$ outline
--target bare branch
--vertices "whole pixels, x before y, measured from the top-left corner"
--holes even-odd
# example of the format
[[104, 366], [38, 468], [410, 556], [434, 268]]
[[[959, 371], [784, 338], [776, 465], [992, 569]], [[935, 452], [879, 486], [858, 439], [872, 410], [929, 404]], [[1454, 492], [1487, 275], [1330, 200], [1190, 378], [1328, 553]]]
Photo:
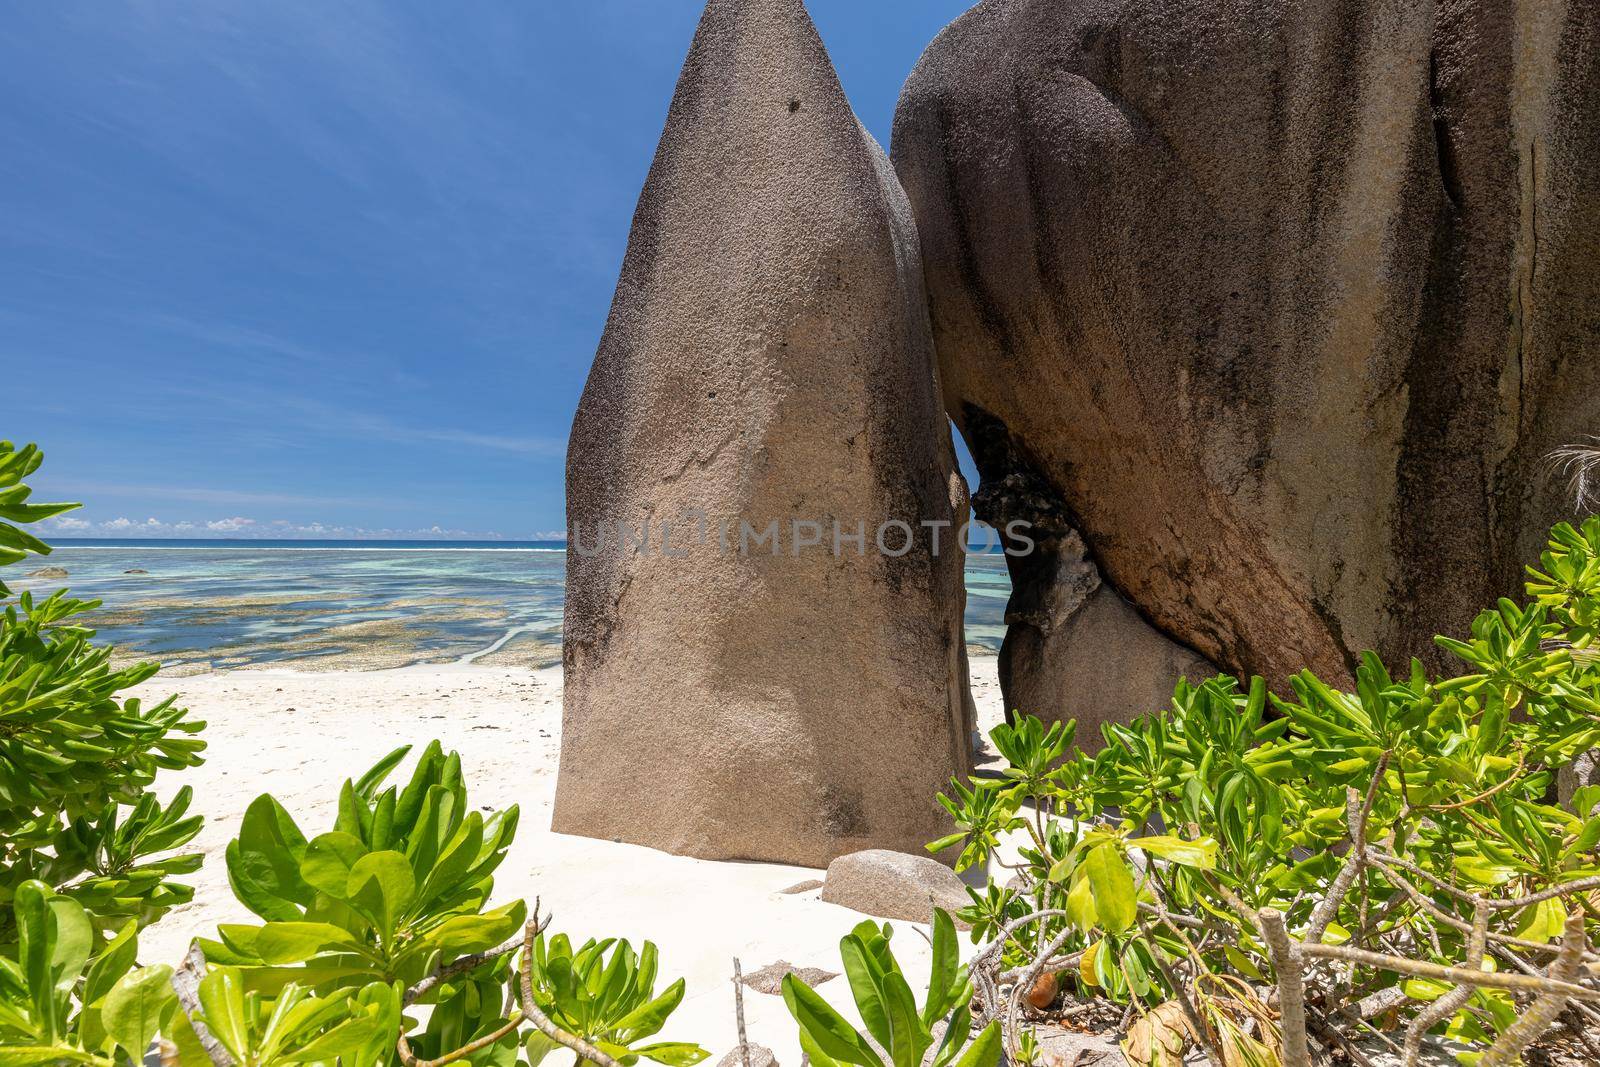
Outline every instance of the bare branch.
[[1307, 1039], [1304, 1000], [1304, 958], [1300, 946], [1295, 945], [1288, 933], [1283, 913], [1270, 908], [1260, 911], [1261, 928], [1278, 980], [1282, 1041], [1282, 1061], [1285, 1067], [1312, 1067]]
[[516, 937], [502, 945], [486, 951], [463, 957], [427, 976], [405, 991], [402, 1005], [410, 1007], [440, 984], [473, 970], [485, 963], [521, 949], [525, 942], [525, 935], [519, 933]]
[[1367, 863], [1366, 825], [1374, 805], [1379, 786], [1388, 767], [1390, 754], [1386, 752], [1379, 757], [1363, 802], [1353, 788], [1347, 792], [1347, 817], [1352, 843], [1352, 848], [1345, 865], [1339, 872], [1329, 889], [1313, 910], [1305, 938], [1309, 942], [1320, 943], [1333, 921], [1344, 898]]
[[215, 1067], [236, 1067], [236, 1061], [200, 1018], [202, 1014], [198, 988], [207, 968], [207, 960], [196, 941], [191, 946], [183, 962], [174, 972], [170, 981], [179, 1002], [198, 1041]]
[[[1521, 1062], [1521, 1053], [1551, 1026], [1567, 1004], [1568, 996], [1555, 988], [1540, 996], [1521, 1017], [1503, 1032], [1495, 1043], [1479, 1062], [1479, 1067], [1510, 1067]], [[1549, 979], [1554, 983], [1569, 983], [1579, 975], [1585, 941], [1585, 911], [1577, 907], [1567, 917], [1561, 951], [1549, 968]]]
[[397, 1051], [404, 1067], [442, 1067], [465, 1059], [477, 1052], [492, 1046], [516, 1031], [523, 1021], [521, 1015], [514, 1014], [509, 1021], [494, 1031], [458, 1049], [432, 1060], [422, 1060], [415, 1057], [403, 1031], [398, 1038]]
[[[1419, 1013], [1408, 1030], [1405, 1046], [1405, 1067], [1416, 1067], [1425, 1035], [1436, 1025], [1448, 1019], [1467, 1004], [1475, 990], [1469, 983], [1458, 983], [1454, 988]], [[1469, 969], [1481, 968], [1487, 944], [1487, 928], [1490, 911], [1487, 901], [1479, 900], [1475, 906], [1472, 932], [1469, 937], [1467, 963]]]
[[1475, 971], [1412, 960], [1343, 946], [1301, 944], [1299, 948], [1303, 955], [1310, 958], [1343, 960], [1385, 971], [1453, 982], [1464, 982], [1477, 986], [1535, 993], [1560, 992], [1573, 999], [1600, 1003], [1600, 990], [1574, 984], [1570, 981], [1500, 972]]

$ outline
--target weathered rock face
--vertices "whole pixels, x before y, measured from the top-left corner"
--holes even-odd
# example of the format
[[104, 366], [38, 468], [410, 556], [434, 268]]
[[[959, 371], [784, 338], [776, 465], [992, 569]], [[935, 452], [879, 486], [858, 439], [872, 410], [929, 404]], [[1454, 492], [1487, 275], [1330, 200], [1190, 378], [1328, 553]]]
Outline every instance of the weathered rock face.
[[[948, 530], [935, 554], [928, 522], [963, 523], [967, 505], [937, 387], [914, 223], [886, 157], [856, 120], [801, 0], [711, 0], [690, 52], [637, 214], [615, 302], [571, 435], [568, 464], [569, 551], [565, 629], [566, 713], [554, 828], [705, 857], [766, 859], [816, 866], [865, 846], [918, 849], [945, 825], [934, 796], [951, 775], [968, 768], [970, 712], [962, 631], [962, 557]], [[757, 543], [774, 521], [779, 543]], [[634, 548], [647, 521], [648, 553]]]
[[965, 885], [955, 873], [928, 855], [873, 849], [836, 858], [828, 867], [822, 900], [868, 915], [917, 922], [930, 922], [936, 906], [953, 914], [971, 903]]
[[1303, 665], [1342, 678], [1360, 649], [1433, 658], [1432, 634], [1460, 630], [1498, 595], [1513, 592], [1563, 504], [1542, 457], [1600, 426], [1600, 42], [1600, 6], [1576, 1], [1412, 0], [984, 0], [933, 43], [906, 87], [895, 126], [895, 162], [918, 215], [946, 404], [971, 440], [974, 419], [995, 421], [1081, 533], [1104, 577], [1164, 632], [1228, 670], [1264, 673], [1277, 683]]

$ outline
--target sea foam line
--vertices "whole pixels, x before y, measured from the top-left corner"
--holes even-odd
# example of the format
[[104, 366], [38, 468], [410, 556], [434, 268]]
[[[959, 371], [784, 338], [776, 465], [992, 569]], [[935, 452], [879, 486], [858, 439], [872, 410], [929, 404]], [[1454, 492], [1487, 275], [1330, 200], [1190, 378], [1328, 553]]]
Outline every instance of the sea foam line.
[[543, 625], [525, 625], [511, 628], [488, 647], [466, 655], [455, 661], [459, 665], [469, 665], [483, 657], [494, 653], [505, 647], [510, 641], [524, 633], [534, 632], [543, 629]]

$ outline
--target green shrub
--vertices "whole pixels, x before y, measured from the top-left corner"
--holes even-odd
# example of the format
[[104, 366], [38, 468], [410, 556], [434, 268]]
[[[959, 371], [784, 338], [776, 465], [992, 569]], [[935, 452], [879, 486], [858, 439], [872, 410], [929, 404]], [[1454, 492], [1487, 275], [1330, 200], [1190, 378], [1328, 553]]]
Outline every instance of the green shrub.
[[[706, 1058], [695, 1044], [637, 1044], [658, 1031], [683, 997], [682, 981], [655, 995], [656, 949], [648, 943], [637, 956], [627, 942], [590, 942], [575, 953], [564, 934], [547, 940], [520, 900], [490, 909], [494, 875], [512, 842], [518, 822], [517, 807], [484, 816], [469, 803], [460, 758], [434, 742], [423, 751], [405, 787], [383, 785], [411, 749], [396, 749], [359, 778], [343, 784], [333, 830], [307, 839], [278, 800], [264, 794], [250, 806], [226, 857], [234, 895], [264, 922], [221, 926], [218, 939], [200, 941], [217, 1005], [200, 1004], [199, 1021], [224, 1020], [232, 1035], [226, 1046], [256, 1049], [247, 1063], [296, 1062], [325, 1055], [332, 1042], [364, 1040], [373, 1019], [394, 1019], [385, 1040], [353, 1054], [358, 1064], [438, 1060], [470, 1047], [465, 1063], [516, 1064], [531, 1002], [561, 1039], [536, 1026], [526, 1039], [526, 1063], [534, 1065], [567, 1040], [583, 1040], [625, 1066], [642, 1057], [681, 1067]], [[271, 1024], [278, 1017], [322, 1020], [293, 1040]], [[425, 1026], [401, 1011], [427, 1008]], [[519, 949], [527, 984], [512, 964]], [[404, 1056], [394, 1038], [405, 1033]]]
[[[439, 967], [506, 942], [523, 930], [527, 909], [521, 900], [488, 910], [493, 878], [516, 831], [518, 809], [484, 816], [469, 805], [459, 755], [429, 744], [405, 787], [381, 787], [410, 749], [396, 749], [360, 778], [343, 784], [334, 829], [308, 840], [276, 798], [264, 794], [248, 807], [238, 838], [227, 847], [228, 877], [238, 899], [265, 922], [259, 925], [224, 925], [219, 940], [200, 943], [208, 962], [236, 968], [243, 990], [276, 998], [289, 982], [323, 992], [359, 993], [371, 984], [413, 986]], [[449, 1049], [456, 1037], [473, 1038], [504, 1021], [504, 959], [497, 958], [434, 988], [421, 1002], [438, 1006], [417, 1046], [424, 1055], [435, 1042]]]
[[[110, 667], [111, 649], [90, 644], [95, 632], [73, 621], [99, 603], [72, 599], [62, 591], [39, 600], [26, 591], [0, 611], [0, 949], [16, 941], [13, 902], [24, 883], [38, 880], [85, 906], [99, 940], [133, 919], [145, 925], [192, 896], [191, 889], [171, 880], [199, 867], [198, 855], [169, 855], [197, 835], [202, 820], [187, 815], [191, 794], [185, 788], [164, 808], [147, 791], [159, 771], [197, 766], [204, 743], [194, 736], [204, 727], [170, 699], [153, 706], [118, 695], [156, 673], [156, 663], [116, 671]], [[42, 458], [37, 448], [0, 444], [0, 566], [51, 552], [48, 545], [18, 527], [73, 509], [76, 504], [31, 504], [23, 479], [37, 469]], [[0, 583], [0, 599], [11, 593]]]
[[136, 968], [137, 924], [129, 921], [118, 934], [100, 947], [94, 924], [84, 906], [38, 882], [28, 882], [19, 887], [13, 900], [17, 939], [15, 959], [0, 954], [0, 1062], [9, 1067], [30, 1067], [74, 1063], [113, 1067], [140, 1063], [163, 1018], [171, 1020], [176, 1006], [169, 967]]
[[[402, 1028], [400, 988], [373, 982], [354, 992], [320, 996], [295, 983], [288, 983], [272, 999], [248, 990], [240, 971], [231, 967], [214, 967], [197, 984], [198, 1011], [193, 1017], [235, 1063], [249, 1067], [277, 1067], [292, 1064], [356, 1065], [386, 1063], [393, 1056], [395, 1036]], [[215, 1062], [186, 1017], [169, 1015], [163, 1031], [171, 1035], [181, 1065], [202, 1065]]]
[[[654, 991], [658, 963], [656, 946], [648, 941], [637, 955], [626, 940], [589, 941], [575, 951], [566, 935], [556, 935], [547, 942], [542, 933], [533, 942], [528, 975], [532, 999], [558, 1027], [591, 1043], [620, 1062], [631, 1065], [641, 1057], [673, 1067], [689, 1067], [707, 1058], [708, 1053], [696, 1044], [676, 1042], [638, 1043], [657, 1034], [684, 997], [685, 983], [680, 978], [658, 995]], [[526, 1044], [528, 1065], [535, 1067], [549, 1054], [562, 1046], [544, 1034], [534, 1030]]]
[[[993, 739], [1009, 765], [1003, 779], [956, 786], [943, 799], [960, 831], [929, 846], [934, 851], [961, 846], [958, 868], [987, 863], [1002, 837], [1024, 835], [1019, 884], [987, 887], [964, 913], [978, 939], [998, 939], [993, 966], [1061, 970], [1081, 994], [1156, 1008], [1176, 1001], [1217, 1056], [1248, 1040], [1249, 990], [1283, 980], [1286, 967], [1304, 968], [1305, 1009], [1323, 1035], [1350, 1033], [1356, 1003], [1383, 1005], [1412, 1021], [1412, 1043], [1434, 1028], [1475, 1048], [1522, 1041], [1526, 1030], [1506, 1036], [1523, 1005], [1494, 977], [1462, 984], [1432, 976], [1438, 968], [1491, 966], [1544, 975], [1564, 944], [1581, 955], [1598, 919], [1586, 895], [1600, 887], [1600, 788], [1583, 789], [1565, 807], [1553, 801], [1557, 769], [1600, 742], [1600, 668], [1591, 652], [1600, 628], [1600, 518], [1580, 529], [1559, 525], [1528, 585], [1531, 604], [1504, 601], [1475, 620], [1469, 640], [1438, 639], [1466, 665], [1467, 674], [1434, 680], [1417, 663], [1397, 678], [1373, 654], [1362, 657], [1355, 692], [1340, 692], [1307, 672], [1293, 678], [1291, 695], [1271, 696], [1261, 678], [1242, 686], [1230, 677], [1178, 686], [1170, 710], [1103, 731], [1105, 749], [1091, 759], [1072, 746], [1073, 729], [1028, 718], [996, 730]], [[1289, 960], [1271, 951], [1265, 937], [1280, 913], [1293, 939]], [[1486, 950], [1473, 948], [1477, 921], [1484, 923]], [[1397, 984], [1405, 997], [1367, 999]], [[1000, 1017], [1016, 1011], [1014, 1001], [986, 1009]]]
[[999, 1025], [993, 1022], [972, 1040], [970, 1002], [973, 992], [965, 967], [959, 964], [957, 935], [949, 913], [936, 908], [933, 915], [932, 968], [924, 1006], [920, 1009], [891, 949], [892, 925], [863, 922], [841, 940], [840, 953], [856, 1007], [868, 1030], [863, 1035], [793, 973], [783, 980], [783, 999], [799, 1026], [801, 1047], [816, 1067], [848, 1064], [857, 1067], [919, 1067], [937, 1039], [939, 1044], [928, 1067], [996, 1067], [1000, 1054]]

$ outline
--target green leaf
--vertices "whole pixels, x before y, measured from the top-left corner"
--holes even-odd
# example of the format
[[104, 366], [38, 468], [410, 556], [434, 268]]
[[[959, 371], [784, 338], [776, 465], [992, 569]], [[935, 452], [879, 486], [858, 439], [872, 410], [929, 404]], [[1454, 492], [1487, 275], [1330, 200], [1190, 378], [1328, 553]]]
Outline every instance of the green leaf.
[[408, 744], [400, 747], [389, 753], [376, 763], [354, 783], [354, 792], [364, 800], [370, 802], [376, 791], [411, 750], [412, 746]]
[[656, 1043], [651, 1045], [629, 1048], [630, 1053], [673, 1067], [690, 1067], [708, 1058], [710, 1054], [700, 1046], [690, 1043]]
[[1114, 844], [1108, 843], [1094, 847], [1085, 859], [1086, 878], [1092, 889], [1095, 909], [1102, 926], [1109, 934], [1122, 934], [1135, 924], [1137, 901], [1135, 883], [1129, 866]]
[[790, 973], [783, 979], [783, 997], [790, 1012], [800, 1026], [805, 1036], [811, 1040], [820, 1052], [832, 1060], [861, 1067], [884, 1067], [882, 1061], [862, 1040], [853, 1028], [823, 998]]
[[658, 997], [640, 1006], [626, 1015], [611, 1028], [631, 1042], [657, 1034], [668, 1018], [677, 1008], [684, 997], [686, 985], [683, 979], [679, 979]]
[[528, 1035], [525, 1044], [526, 1067], [538, 1067], [549, 1054], [563, 1047], [538, 1030], [531, 1030]]
[[889, 1019], [891, 1039], [889, 1050], [896, 1067], [919, 1067], [923, 1054], [931, 1043], [931, 1035], [922, 1024], [917, 1012], [914, 996], [902, 973], [897, 968], [886, 971], [883, 977], [883, 986]]
[[1516, 936], [1548, 944], [1562, 936], [1567, 916], [1566, 907], [1560, 899], [1548, 899], [1525, 908], [1520, 915], [1514, 931]]
[[137, 970], [125, 976], [110, 992], [101, 1011], [101, 1022], [110, 1038], [127, 1053], [134, 1062], [141, 1062], [160, 1025], [161, 1019], [169, 1004], [176, 999], [170, 983], [173, 972], [171, 966], [161, 965]]
[[891, 1027], [880, 970], [859, 936], [853, 934], [841, 939], [840, 952], [843, 964], [856, 1006], [867, 1029], [880, 1046], [892, 1052]]
[[363, 856], [350, 868], [345, 897], [352, 907], [372, 921], [386, 941], [392, 940], [401, 919], [415, 897], [416, 885], [412, 867], [404, 854], [392, 851], [382, 851]]
[[261, 928], [254, 942], [255, 950], [263, 962], [270, 965], [282, 965], [302, 962], [320, 954], [336, 952], [362, 952], [365, 944], [343, 928], [328, 923], [312, 922], [267, 923]]
[[261, 795], [249, 807], [242, 822], [239, 838], [228, 844], [226, 858], [230, 884], [237, 898], [256, 915], [267, 921], [290, 921], [301, 917], [303, 908], [311, 903], [313, 893], [300, 873], [301, 860], [306, 850], [306, 841], [287, 812], [271, 795]]
[[954, 1067], [997, 1067], [1002, 1049], [999, 1022], [995, 1021], [985, 1028], [956, 1061]]
[[1439, 999], [1449, 992], [1453, 987], [1451, 983], [1431, 979], [1411, 978], [1402, 982], [1402, 988], [1408, 997], [1421, 1001], [1429, 1002]]
[[84, 1005], [95, 1005], [134, 967], [138, 951], [136, 922], [130, 921], [122, 929], [105, 947], [89, 968], [84, 987], [83, 999]]
[[1066, 909], [1071, 920], [1076, 928], [1086, 933], [1095, 929], [1099, 923], [1099, 916], [1095, 903], [1094, 892], [1087, 877], [1080, 876], [1074, 882], [1068, 894]]
[[343, 832], [332, 832], [317, 836], [305, 847], [303, 857], [299, 862], [299, 874], [309, 886], [335, 900], [346, 902], [349, 898], [351, 873], [356, 863], [368, 853], [366, 845], [358, 838]]
[[486, 950], [506, 941], [523, 927], [526, 915], [526, 902], [516, 901], [493, 911], [479, 915], [459, 915], [446, 920], [424, 937], [430, 951], [438, 951], [448, 956], [456, 957]]
[[48, 904], [53, 916], [54, 934], [54, 947], [52, 962], [56, 987], [63, 992], [71, 990], [83, 974], [93, 951], [95, 936], [93, 925], [84, 907], [76, 901], [66, 897], [52, 894]]
[[227, 967], [213, 967], [199, 983], [198, 995], [204, 1024], [237, 1060], [249, 1060], [249, 1025], [244, 987], [239, 970]]
[[928, 995], [921, 1018], [924, 1025], [930, 1028], [936, 1020], [943, 1019], [963, 993], [964, 982], [960, 969], [958, 939], [953, 921], [947, 910], [936, 908], [934, 914], [931, 970]]
[[79, 1050], [64, 1046], [47, 1046], [30, 1045], [24, 1046], [0, 1047], [0, 1067], [52, 1067], [64, 1063], [95, 1063], [97, 1057]]
[[1172, 836], [1163, 835], [1128, 840], [1128, 846], [1141, 849], [1146, 852], [1182, 865], [1210, 871], [1216, 869], [1219, 843], [1209, 837], [1189, 842]]

